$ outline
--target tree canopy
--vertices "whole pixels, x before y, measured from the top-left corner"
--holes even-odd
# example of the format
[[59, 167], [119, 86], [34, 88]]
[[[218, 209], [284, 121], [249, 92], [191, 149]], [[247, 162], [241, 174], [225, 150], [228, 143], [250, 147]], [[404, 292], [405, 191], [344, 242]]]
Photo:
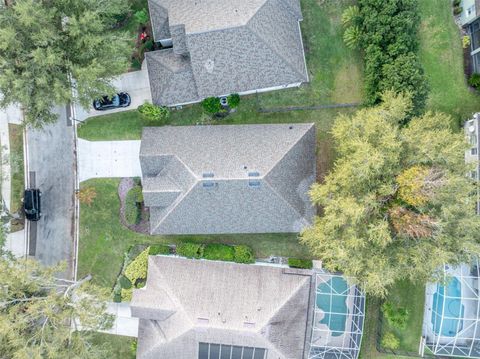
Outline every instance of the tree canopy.
[[128, 2], [124, 0], [110, 0], [107, 4], [92, 0], [14, 0], [10, 6], [0, 7], [0, 79], [1, 107], [17, 103], [24, 109], [26, 123], [37, 127], [57, 119], [52, 110], [53, 105], [61, 105], [73, 100], [72, 87], [76, 90], [76, 100], [84, 106], [90, 105], [93, 98], [108, 94], [113, 94], [114, 90], [109, 83], [110, 77], [123, 73], [127, 68], [128, 56], [133, 45], [125, 34], [114, 29], [120, 17], [128, 11]]
[[313, 202], [322, 209], [313, 226], [302, 233], [301, 238], [324, 263], [326, 269], [343, 271], [347, 276], [355, 277], [368, 293], [384, 296], [395, 281], [402, 279], [425, 281], [437, 278], [439, 269], [444, 263], [457, 264], [471, 259], [472, 255], [480, 253], [479, 233], [480, 229], [480, 218], [475, 212], [477, 183], [467, 177], [468, 168], [464, 160], [464, 152], [467, 146], [464, 136], [451, 128], [452, 119], [447, 115], [429, 112], [421, 117], [415, 118], [405, 127], [401, 127], [412, 106], [412, 101], [406, 97], [389, 92], [384, 95], [382, 104], [376, 107], [360, 110], [350, 117], [340, 116], [335, 122], [332, 132], [338, 154], [333, 170], [325, 179], [324, 183], [314, 185], [310, 192]]
[[108, 347], [101, 345], [92, 345], [92, 339], [93, 331], [108, 328], [111, 324], [111, 317], [105, 313], [106, 305], [104, 301], [107, 297], [105, 291], [89, 283], [89, 277], [77, 282], [68, 281], [60, 278], [56, 278], [56, 274], [63, 270], [62, 266], [47, 268], [43, 267], [37, 262], [30, 260], [16, 260], [7, 255], [3, 255], [0, 259], [0, 357], [5, 358], [31, 359], [50, 358], [111, 358]]

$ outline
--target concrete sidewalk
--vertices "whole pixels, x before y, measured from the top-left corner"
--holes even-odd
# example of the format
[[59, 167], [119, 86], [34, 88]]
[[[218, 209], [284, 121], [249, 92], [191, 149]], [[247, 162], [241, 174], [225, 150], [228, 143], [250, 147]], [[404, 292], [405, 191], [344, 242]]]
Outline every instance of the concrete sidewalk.
[[25, 230], [21, 230], [13, 233], [8, 233], [7, 236], [4, 248], [12, 253], [16, 257], [25, 257], [27, 249], [26, 250], [26, 245]]
[[138, 337], [139, 319], [131, 316], [131, 312], [129, 303], [108, 303], [107, 312], [114, 315], [115, 317], [113, 325], [111, 329], [107, 331], [101, 331], [110, 334], [119, 335], [133, 337]]
[[143, 70], [123, 74], [112, 81], [112, 85], [117, 89], [117, 92], [127, 92], [131, 97], [132, 101], [130, 107], [104, 111], [95, 111], [92, 106], [86, 110], [79, 105], [75, 105], [76, 111], [76, 116], [78, 121], [83, 121], [90, 117], [137, 109], [137, 107], [146, 102], [152, 102], [148, 73], [146, 69], [141, 69]]
[[141, 141], [89, 141], [78, 138], [78, 161], [79, 181], [81, 182], [93, 178], [111, 178], [134, 177], [141, 177], [141, 170], [139, 156]]

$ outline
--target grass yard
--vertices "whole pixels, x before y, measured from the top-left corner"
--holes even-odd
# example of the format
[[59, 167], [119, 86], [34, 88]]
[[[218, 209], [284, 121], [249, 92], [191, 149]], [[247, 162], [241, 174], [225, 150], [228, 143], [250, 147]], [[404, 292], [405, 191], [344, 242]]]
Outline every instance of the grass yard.
[[190, 236], [148, 236], [131, 231], [122, 225], [119, 218], [120, 202], [117, 192], [119, 179], [95, 179], [82, 183], [82, 187], [94, 187], [96, 191], [96, 197], [91, 205], [81, 205], [78, 277], [82, 277], [90, 273], [94, 278], [94, 282], [105, 287], [112, 287], [121, 268], [124, 254], [131, 244], [176, 244], [187, 241], [202, 243], [246, 244], [254, 250], [256, 258], [274, 255], [288, 256], [302, 258], [308, 258], [309, 254], [307, 248], [299, 244], [295, 234], [249, 234]]
[[466, 82], [463, 70], [463, 52], [459, 30], [453, 19], [451, 3], [447, 1], [431, 0], [420, 0], [419, 5], [421, 18], [420, 41], [420, 57], [431, 87], [430, 96], [427, 106], [429, 110], [442, 111], [452, 115], [459, 125], [473, 113], [480, 110], [480, 96], [468, 88]]
[[130, 337], [121, 336], [102, 333], [94, 333], [93, 338], [92, 345], [99, 345], [108, 346], [111, 350], [112, 358], [125, 359], [135, 359], [136, 355], [132, 352], [131, 346], [135, 339]]
[[[25, 188], [24, 167], [24, 158], [23, 135], [23, 127], [19, 125], [9, 124], [10, 159], [11, 175], [11, 206], [10, 210], [12, 214], [20, 212], [22, 207], [22, 200]], [[12, 220], [11, 227], [12, 232], [18, 231], [24, 228], [24, 224], [23, 220]]]

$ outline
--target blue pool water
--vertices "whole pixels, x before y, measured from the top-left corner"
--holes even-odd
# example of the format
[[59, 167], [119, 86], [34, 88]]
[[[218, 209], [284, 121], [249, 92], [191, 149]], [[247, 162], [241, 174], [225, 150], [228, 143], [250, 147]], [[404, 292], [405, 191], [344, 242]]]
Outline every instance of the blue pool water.
[[317, 307], [325, 313], [325, 315], [319, 323], [327, 325], [332, 332], [332, 336], [339, 336], [343, 334], [345, 330], [347, 315], [348, 317], [348, 310], [346, 301], [348, 284], [342, 277], [334, 277], [326, 283], [320, 284], [317, 289], [316, 302]]
[[[432, 320], [433, 328], [436, 334], [449, 337], [454, 337], [463, 327], [464, 307], [461, 302], [461, 284], [455, 276], [446, 287], [442, 285], [437, 285], [437, 290], [433, 297]], [[443, 326], [442, 323], [442, 316], [443, 318]]]

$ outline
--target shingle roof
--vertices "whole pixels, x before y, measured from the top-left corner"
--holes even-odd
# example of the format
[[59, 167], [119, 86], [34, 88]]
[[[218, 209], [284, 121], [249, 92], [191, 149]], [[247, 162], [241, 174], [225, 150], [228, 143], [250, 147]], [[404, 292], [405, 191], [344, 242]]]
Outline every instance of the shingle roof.
[[[174, 58], [180, 54], [189, 56], [186, 60], [191, 62], [192, 79], [182, 78], [184, 83], [177, 85], [182, 88], [192, 87], [191, 93], [197, 93], [197, 101], [210, 96], [217, 96], [289, 85], [309, 81], [305, 65], [303, 45], [298, 21], [302, 19], [299, 0], [233, 0], [229, 1], [213, 0], [149, 0], [167, 10], [174, 50], [167, 55]], [[164, 106], [190, 102], [179, 93], [168, 97], [169, 101], [159, 93], [152, 91], [153, 101]], [[150, 68], [150, 59], [147, 55], [147, 62], [151, 85], [164, 81], [163, 73]], [[154, 28], [158, 22], [163, 27], [165, 21], [154, 21]], [[154, 29], [154, 33], [161, 32], [161, 29]], [[160, 61], [171, 61], [161, 57]]]
[[309, 297], [313, 289], [312, 272], [267, 266], [238, 264], [223, 262], [196, 260], [159, 256], [149, 258], [147, 283], [145, 289], [135, 290], [131, 305], [132, 315], [140, 318], [137, 358], [161, 358], [191, 359], [198, 357], [198, 343], [202, 342], [265, 348], [268, 352], [267, 359], [303, 359], [306, 338], [309, 307]]
[[287, 232], [298, 232], [310, 223], [315, 213], [307, 192], [315, 180], [315, 155], [316, 137], [314, 124], [276, 125], [198, 126], [144, 128], [140, 156], [143, 176], [145, 204], [150, 207], [150, 222], [152, 234], [248, 233]]

